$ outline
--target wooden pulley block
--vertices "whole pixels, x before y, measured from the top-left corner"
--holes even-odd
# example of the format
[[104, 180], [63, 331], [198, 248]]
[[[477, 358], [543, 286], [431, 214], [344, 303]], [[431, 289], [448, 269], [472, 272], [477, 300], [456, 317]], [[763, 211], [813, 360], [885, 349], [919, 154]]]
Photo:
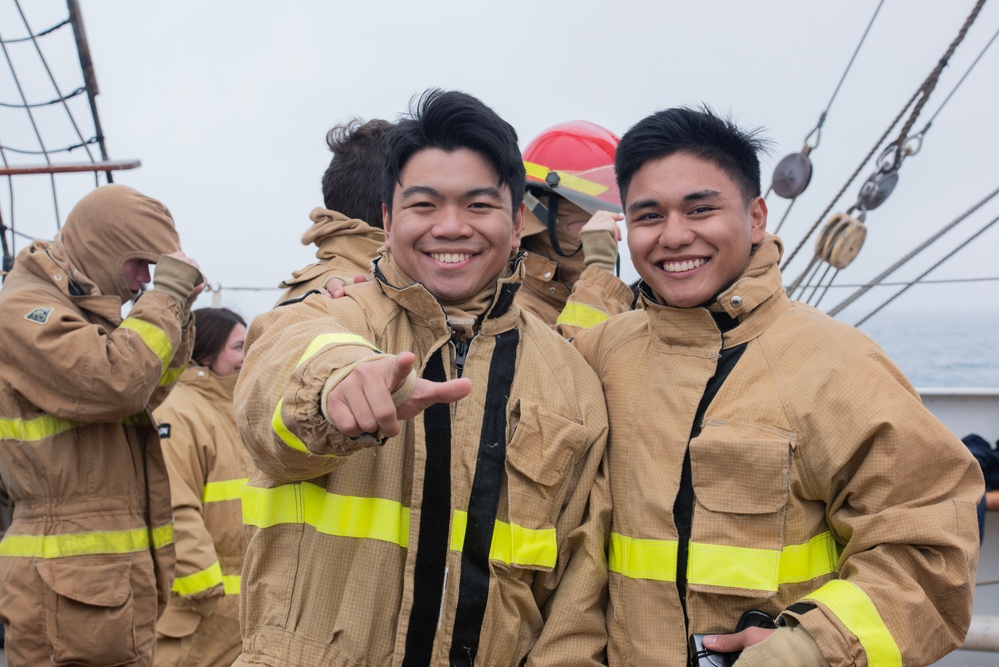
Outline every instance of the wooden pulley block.
[[837, 269], [842, 269], [849, 265], [859, 253], [866, 238], [866, 227], [863, 222], [844, 213], [838, 213], [828, 220], [823, 231], [817, 242], [816, 255]]
[[810, 160], [805, 153], [794, 153], [788, 155], [781, 160], [775, 168], [772, 183], [772, 190], [781, 197], [787, 199], [793, 199], [802, 193], [808, 186], [812, 173], [812, 166]]

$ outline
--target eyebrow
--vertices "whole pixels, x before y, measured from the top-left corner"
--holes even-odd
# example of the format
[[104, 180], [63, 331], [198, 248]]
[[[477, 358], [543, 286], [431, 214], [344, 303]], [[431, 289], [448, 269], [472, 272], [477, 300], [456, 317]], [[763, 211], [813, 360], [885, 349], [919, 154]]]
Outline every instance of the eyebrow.
[[[404, 199], [415, 196], [422, 195], [430, 197], [439, 198], [443, 196], [441, 192], [432, 187], [423, 185], [413, 185], [406, 188], [400, 193], [400, 197]], [[471, 199], [481, 196], [485, 196], [500, 202], [503, 201], [502, 192], [496, 187], [488, 186], [486, 187], [474, 188], [465, 192], [462, 197], [465, 199]]]
[[412, 196], [423, 195], [431, 197], [440, 197], [441, 193], [432, 187], [420, 185], [414, 185], [407, 187], [400, 193], [400, 197], [404, 199]]
[[[722, 193], [714, 190], [707, 189], [689, 193], [683, 196], [682, 200], [687, 203], [708, 200], [722, 197]], [[632, 213], [641, 209], [658, 207], [660, 203], [658, 199], [650, 198], [635, 201], [627, 207], [627, 212]]]

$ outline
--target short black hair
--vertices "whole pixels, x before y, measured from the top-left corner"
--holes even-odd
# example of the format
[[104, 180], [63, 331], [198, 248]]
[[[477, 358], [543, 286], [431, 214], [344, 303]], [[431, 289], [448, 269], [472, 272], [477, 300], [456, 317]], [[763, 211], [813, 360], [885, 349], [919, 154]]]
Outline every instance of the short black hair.
[[734, 180], [739, 187], [747, 204], [761, 193], [761, 184], [759, 153], [768, 150], [769, 142], [760, 136], [761, 130], [743, 130], [730, 120], [720, 118], [706, 105], [697, 110], [687, 107], [677, 107], [656, 112], [638, 122], [624, 134], [617, 148], [615, 159], [615, 171], [622, 202], [625, 202], [627, 190], [634, 175], [646, 162], [663, 158], [678, 153], [687, 153], [712, 162]]
[[375, 227], [382, 228], [381, 193], [381, 173], [383, 168], [389, 133], [394, 124], [386, 120], [374, 119], [364, 122], [359, 119], [354, 119], [330, 128], [326, 136], [326, 144], [334, 155], [322, 178], [322, 190], [325, 207], [351, 218], [359, 219]]
[[511, 194], [514, 216], [522, 201], [527, 179], [515, 129], [480, 100], [464, 92], [429, 89], [411, 104], [409, 115], [400, 119], [390, 134], [382, 178], [382, 198], [390, 215], [395, 185], [401, 182], [401, 172], [411, 157], [422, 149], [435, 148], [451, 153], [461, 149], [468, 149], [479, 153], [489, 161], [499, 176], [498, 185], [508, 187]]

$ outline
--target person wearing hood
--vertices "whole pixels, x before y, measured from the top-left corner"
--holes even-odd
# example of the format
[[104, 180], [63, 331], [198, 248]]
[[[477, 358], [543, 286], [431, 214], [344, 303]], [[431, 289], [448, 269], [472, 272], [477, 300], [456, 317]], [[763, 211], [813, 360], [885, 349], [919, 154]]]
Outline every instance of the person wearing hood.
[[330, 280], [336, 278], [341, 288], [359, 274], [370, 274], [371, 264], [385, 240], [381, 219], [381, 175], [388, 134], [394, 124], [380, 119], [363, 122], [355, 120], [334, 127], [327, 132], [326, 142], [333, 156], [321, 182], [325, 208], [317, 207], [310, 214], [312, 224], [301, 237], [302, 245], [316, 245], [316, 262], [296, 271], [279, 286], [286, 289], [274, 305], [299, 300], [311, 292], [325, 290]]
[[[93, 190], [74, 207], [54, 242], [35, 241], [20, 253], [0, 292], [0, 481], [14, 504], [13, 520], [0, 545], [0, 613], [6, 629], [6, 656], [11, 667], [50, 664], [152, 665], [156, 620], [166, 606], [174, 571], [173, 525], [167, 472], [150, 409], [163, 402], [187, 363], [193, 343], [192, 302], [205, 283], [195, 261], [183, 254], [170, 212], [159, 202], [123, 185], [108, 185]], [[157, 264], [152, 290], [141, 291], [150, 279], [150, 264]], [[134, 300], [127, 317], [122, 319], [122, 305]]]
[[856, 665], [928, 665], [961, 644], [970, 623], [978, 549], [976, 509], [983, 487], [981, 469], [960, 441], [922, 405], [917, 392], [879, 347], [861, 332], [785, 295], [779, 268], [782, 241], [766, 233], [767, 207], [760, 193], [759, 138], [706, 110], [672, 108], [644, 118], [624, 135], [616, 151], [616, 174], [627, 219], [627, 239], [634, 266], [642, 278], [642, 307], [580, 333], [573, 341], [601, 378], [609, 415], [608, 470], [611, 504], [594, 510], [606, 523], [609, 536], [608, 664], [735, 664], [741, 667]]
[[240, 652], [239, 605], [240, 576], [247, 542], [243, 531], [240, 498], [253, 464], [241, 441], [235, 420], [233, 392], [242, 365], [246, 326], [242, 317], [227, 308], [202, 308], [194, 311], [196, 333], [191, 365], [182, 374], [176, 388], [154, 412], [170, 478], [176, 537], [177, 569], [168, 606], [157, 625], [156, 667], [186, 667], [231, 665]]
[[250, 537], [243, 573], [241, 603], [243, 653], [235, 665], [577, 665], [602, 665], [605, 644], [604, 593], [590, 583], [606, 579], [602, 536], [586, 521], [589, 491], [600, 474], [607, 418], [597, 378], [571, 346], [513, 300], [524, 273], [519, 243], [523, 220], [524, 169], [514, 129], [478, 99], [456, 91], [430, 90], [391, 132], [383, 176], [385, 247], [374, 263], [374, 281], [348, 286], [338, 300], [317, 295], [269, 311], [253, 320], [247, 340], [247, 358], [235, 391], [237, 423], [257, 467], [243, 493], [243, 515]]

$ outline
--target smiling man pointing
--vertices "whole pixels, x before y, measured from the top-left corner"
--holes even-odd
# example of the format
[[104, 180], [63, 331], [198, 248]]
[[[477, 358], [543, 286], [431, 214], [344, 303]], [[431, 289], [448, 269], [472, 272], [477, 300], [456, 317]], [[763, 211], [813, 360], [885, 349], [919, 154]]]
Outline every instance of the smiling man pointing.
[[243, 579], [243, 655], [236, 664], [506, 665], [517, 664], [601, 664], [605, 640], [600, 581], [605, 575], [602, 538], [585, 523], [588, 496], [598, 474], [606, 436], [606, 414], [597, 378], [569, 344], [513, 302], [524, 271], [518, 250], [523, 220], [524, 171], [514, 129], [478, 100], [463, 93], [430, 91], [390, 135], [383, 182], [386, 245], [374, 264], [374, 281], [347, 287], [343, 297], [332, 301], [317, 294], [259, 317], [250, 328], [247, 357], [235, 395], [240, 429], [259, 468], [244, 496], [244, 522], [253, 528]]

